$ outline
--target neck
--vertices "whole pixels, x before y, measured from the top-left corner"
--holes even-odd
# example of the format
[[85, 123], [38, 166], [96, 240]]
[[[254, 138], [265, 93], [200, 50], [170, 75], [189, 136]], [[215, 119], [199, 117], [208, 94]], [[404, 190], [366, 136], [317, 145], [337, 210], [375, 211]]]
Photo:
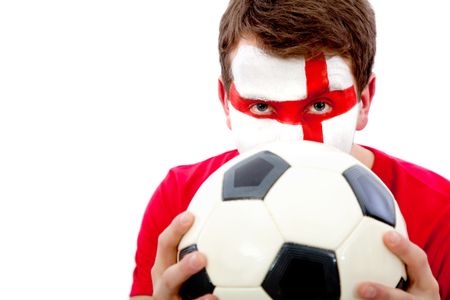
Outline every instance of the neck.
[[374, 154], [369, 150], [359, 145], [355, 144], [353, 144], [351, 152], [351, 155], [357, 159], [367, 167], [371, 169], [373, 167], [374, 161]]

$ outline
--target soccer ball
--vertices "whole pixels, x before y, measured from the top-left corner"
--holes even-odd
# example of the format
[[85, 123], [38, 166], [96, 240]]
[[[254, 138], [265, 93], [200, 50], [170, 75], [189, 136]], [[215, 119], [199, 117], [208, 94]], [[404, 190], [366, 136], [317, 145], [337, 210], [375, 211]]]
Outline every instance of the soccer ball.
[[222, 300], [237, 299], [255, 300], [280, 299], [355, 299], [355, 289], [360, 282], [371, 281], [394, 287], [405, 288], [407, 279], [404, 264], [384, 246], [382, 235], [392, 228], [407, 236], [406, 227], [396, 201], [380, 179], [353, 157], [331, 147], [318, 143], [303, 141], [299, 142], [277, 142], [242, 154], [228, 162], [211, 175], [198, 190], [188, 208], [196, 217], [194, 224], [179, 244], [178, 260], [193, 251], [198, 250], [207, 256], [207, 267], [191, 277], [182, 287], [180, 293], [183, 299], [192, 299], [211, 292]]

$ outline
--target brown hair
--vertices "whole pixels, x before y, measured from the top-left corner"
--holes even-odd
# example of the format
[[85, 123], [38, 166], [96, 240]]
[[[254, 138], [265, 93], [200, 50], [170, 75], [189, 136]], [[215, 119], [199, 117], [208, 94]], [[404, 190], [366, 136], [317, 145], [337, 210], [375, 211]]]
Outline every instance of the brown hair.
[[259, 47], [272, 55], [285, 58], [287, 57], [312, 56], [320, 52], [327, 52], [347, 58], [351, 60], [352, 71], [356, 81], [358, 95], [368, 82], [372, 70], [376, 48], [376, 33], [374, 12], [367, 0], [230, 0], [229, 5], [221, 20], [219, 38], [219, 50], [222, 78], [227, 93], [232, 81], [231, 65], [230, 56], [241, 38], [249, 37], [256, 38]]

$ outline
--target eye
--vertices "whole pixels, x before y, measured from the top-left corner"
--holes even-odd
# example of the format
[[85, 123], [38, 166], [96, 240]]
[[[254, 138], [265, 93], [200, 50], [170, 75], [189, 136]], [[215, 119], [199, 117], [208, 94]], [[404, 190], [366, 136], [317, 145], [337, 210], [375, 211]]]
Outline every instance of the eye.
[[331, 105], [324, 101], [317, 101], [308, 106], [306, 110], [307, 113], [316, 114], [324, 114], [328, 113], [332, 111], [332, 109]]
[[256, 103], [250, 106], [250, 110], [253, 114], [260, 115], [269, 115], [273, 113], [273, 108], [269, 105], [268, 104], [263, 102], [258, 102], [260, 103]]

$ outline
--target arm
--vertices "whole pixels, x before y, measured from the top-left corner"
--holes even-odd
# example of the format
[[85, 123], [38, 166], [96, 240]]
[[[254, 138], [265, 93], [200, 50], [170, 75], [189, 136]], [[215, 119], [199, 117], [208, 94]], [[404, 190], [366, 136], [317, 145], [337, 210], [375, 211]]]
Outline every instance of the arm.
[[410, 283], [406, 292], [399, 289], [387, 287], [376, 283], [363, 283], [358, 287], [357, 294], [363, 299], [377, 299], [381, 300], [388, 299], [435, 299], [440, 299], [439, 292], [439, 286], [431, 271], [425, 252], [419, 247], [397, 233], [393, 231], [384, 235], [384, 242], [389, 249], [395, 254], [405, 263]]

